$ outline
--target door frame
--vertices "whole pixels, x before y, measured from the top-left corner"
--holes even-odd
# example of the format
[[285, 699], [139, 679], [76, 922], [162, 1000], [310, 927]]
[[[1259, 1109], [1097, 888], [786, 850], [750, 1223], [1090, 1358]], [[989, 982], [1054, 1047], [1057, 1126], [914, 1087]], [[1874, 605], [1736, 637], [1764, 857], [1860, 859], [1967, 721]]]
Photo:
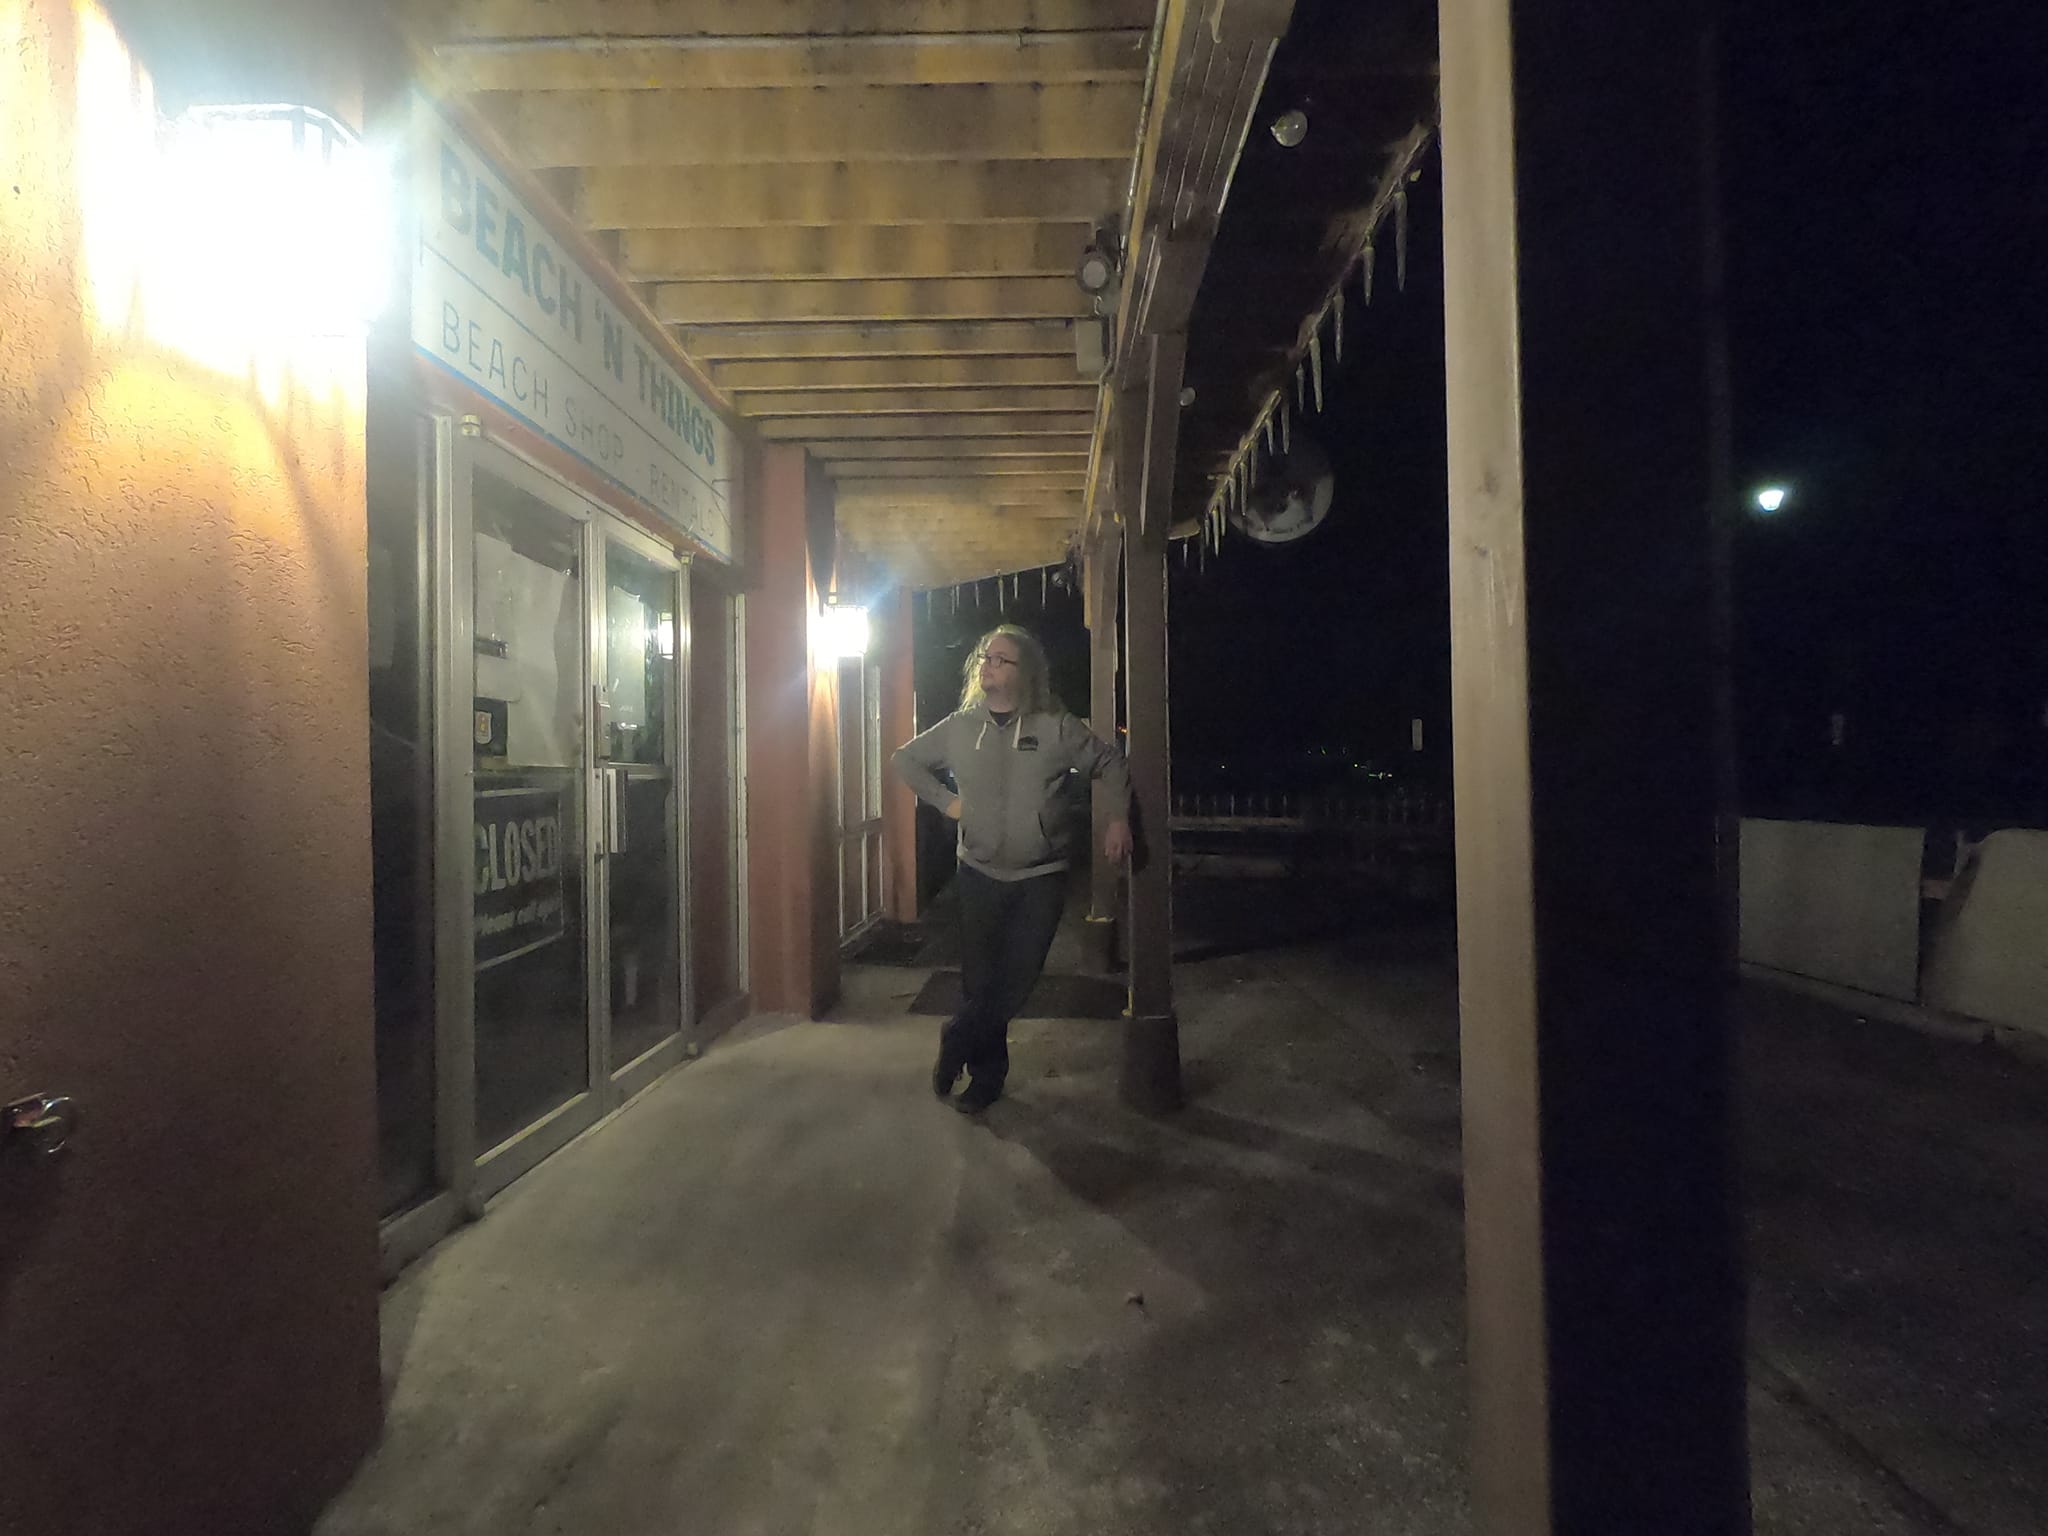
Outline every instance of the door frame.
[[[675, 643], [674, 695], [667, 710], [671, 797], [670, 831], [675, 852], [674, 944], [679, 976], [678, 1031], [614, 1070], [609, 1065], [610, 902], [608, 888], [597, 912], [600, 969], [592, 970], [593, 986], [600, 977], [606, 984], [594, 997], [595, 1011], [604, 1017], [602, 1055], [593, 1057], [594, 1069], [606, 1082], [607, 1113], [686, 1059], [693, 1028], [694, 979], [690, 962], [689, 813], [691, 785], [688, 735], [692, 664], [690, 602], [691, 560], [614, 513], [600, 511], [592, 524], [593, 570], [600, 579], [608, 575], [608, 544], [617, 543], [669, 572], [675, 578]], [[588, 652], [592, 657], [609, 638], [603, 604], [593, 599], [590, 608], [592, 636]], [[591, 729], [593, 794], [603, 793], [597, 782], [609, 763], [595, 753], [595, 729]], [[593, 1029], [594, 1051], [599, 1032]]]
[[[551, 473], [509, 443], [485, 437], [476, 419], [433, 412], [433, 483], [422, 493], [431, 594], [425, 624], [432, 641], [436, 1192], [380, 1227], [383, 1273], [393, 1276], [461, 1224], [481, 1217], [490, 1198], [686, 1058], [691, 1033], [689, 948], [687, 711], [690, 682], [688, 559]], [[586, 627], [581, 688], [587, 1076], [585, 1089], [496, 1147], [479, 1148], [476, 1135], [473, 844], [476, 777], [471, 715], [475, 636], [472, 486], [479, 467], [526, 491], [580, 526]], [[674, 571], [677, 582], [677, 664], [669, 713], [673, 770], [678, 1033], [613, 1072], [609, 1066], [608, 893], [598, 847], [604, 832], [594, 709], [595, 661], [603, 625], [602, 584], [608, 538]]]

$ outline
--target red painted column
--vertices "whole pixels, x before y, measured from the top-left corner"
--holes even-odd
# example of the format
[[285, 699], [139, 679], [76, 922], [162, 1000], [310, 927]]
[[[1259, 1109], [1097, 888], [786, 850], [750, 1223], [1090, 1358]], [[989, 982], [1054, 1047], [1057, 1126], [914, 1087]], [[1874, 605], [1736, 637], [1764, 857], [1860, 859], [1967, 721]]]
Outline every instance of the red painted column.
[[877, 609], [874, 641], [879, 647], [881, 679], [881, 730], [884, 767], [882, 797], [884, 880], [884, 908], [890, 918], [907, 923], [917, 918], [916, 796], [886, 767], [886, 756], [915, 733], [914, 638], [915, 595], [909, 588], [897, 588]]
[[750, 991], [759, 1010], [809, 1014], [812, 1002], [814, 900], [811, 836], [814, 795], [810, 742], [813, 681], [809, 560], [806, 536], [806, 455], [800, 447], [770, 446], [760, 455], [746, 624], [747, 775]]

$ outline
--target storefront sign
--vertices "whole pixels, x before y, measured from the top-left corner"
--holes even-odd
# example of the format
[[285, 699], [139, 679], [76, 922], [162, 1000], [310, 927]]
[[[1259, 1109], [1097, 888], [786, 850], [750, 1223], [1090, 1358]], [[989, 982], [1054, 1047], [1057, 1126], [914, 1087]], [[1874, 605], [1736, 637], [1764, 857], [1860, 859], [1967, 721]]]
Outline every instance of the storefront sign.
[[475, 798], [475, 966], [480, 971], [561, 939], [565, 932], [563, 790], [523, 787], [479, 790]]
[[590, 272], [551, 238], [551, 230], [427, 97], [414, 96], [412, 205], [419, 233], [412, 283], [412, 335], [417, 350], [606, 476], [715, 555], [730, 560], [733, 547], [731, 493], [737, 481], [737, 450], [730, 429], [669, 365], [651, 338], [610, 301]]

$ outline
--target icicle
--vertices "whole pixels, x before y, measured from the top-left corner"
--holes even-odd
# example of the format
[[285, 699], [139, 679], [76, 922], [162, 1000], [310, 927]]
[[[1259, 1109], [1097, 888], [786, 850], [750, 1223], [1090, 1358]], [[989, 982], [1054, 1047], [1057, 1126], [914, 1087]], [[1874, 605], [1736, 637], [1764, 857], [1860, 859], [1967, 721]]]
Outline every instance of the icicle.
[[1049, 603], [1049, 567], [1041, 567], [1041, 605], [1043, 606]]
[[1300, 410], [1306, 409], [1306, 370], [1302, 364], [1297, 363], [1294, 378], [1294, 389], [1295, 409]]
[[1344, 330], [1344, 295], [1341, 283], [1334, 296], [1332, 313], [1333, 317], [1333, 361], [1341, 367]]
[[1291, 411], [1283, 407], [1280, 416], [1280, 431], [1281, 453], [1283, 457], [1291, 455]]
[[1369, 307], [1373, 297], [1376, 262], [1375, 248], [1371, 243], [1367, 243], [1362, 252], [1360, 266], [1361, 271], [1363, 303]]
[[1312, 337], [1309, 351], [1315, 408], [1319, 415], [1323, 413], [1325, 404], [1323, 366], [1320, 327]]
[[1007, 593], [1004, 582], [1004, 578], [999, 574], [996, 580], [996, 592], [999, 616], [1007, 613]]
[[1397, 286], [1404, 293], [1406, 279], [1409, 223], [1407, 194], [1404, 190], [1396, 193], [1394, 201], [1396, 236], [1396, 264]]
[[1275, 419], [1276, 407], [1269, 407], [1267, 413], [1263, 419], [1262, 426], [1267, 453], [1271, 456], [1276, 450], [1278, 435], [1278, 427]]

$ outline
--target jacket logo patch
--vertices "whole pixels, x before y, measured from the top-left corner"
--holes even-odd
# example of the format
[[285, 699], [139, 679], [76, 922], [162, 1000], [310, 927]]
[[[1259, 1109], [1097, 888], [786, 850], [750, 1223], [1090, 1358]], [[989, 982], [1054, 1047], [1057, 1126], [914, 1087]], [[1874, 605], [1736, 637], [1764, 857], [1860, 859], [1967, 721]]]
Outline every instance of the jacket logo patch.
[[1016, 750], [1023, 751], [1035, 751], [1039, 749], [1039, 740], [1034, 736], [1022, 736], [1017, 741]]

